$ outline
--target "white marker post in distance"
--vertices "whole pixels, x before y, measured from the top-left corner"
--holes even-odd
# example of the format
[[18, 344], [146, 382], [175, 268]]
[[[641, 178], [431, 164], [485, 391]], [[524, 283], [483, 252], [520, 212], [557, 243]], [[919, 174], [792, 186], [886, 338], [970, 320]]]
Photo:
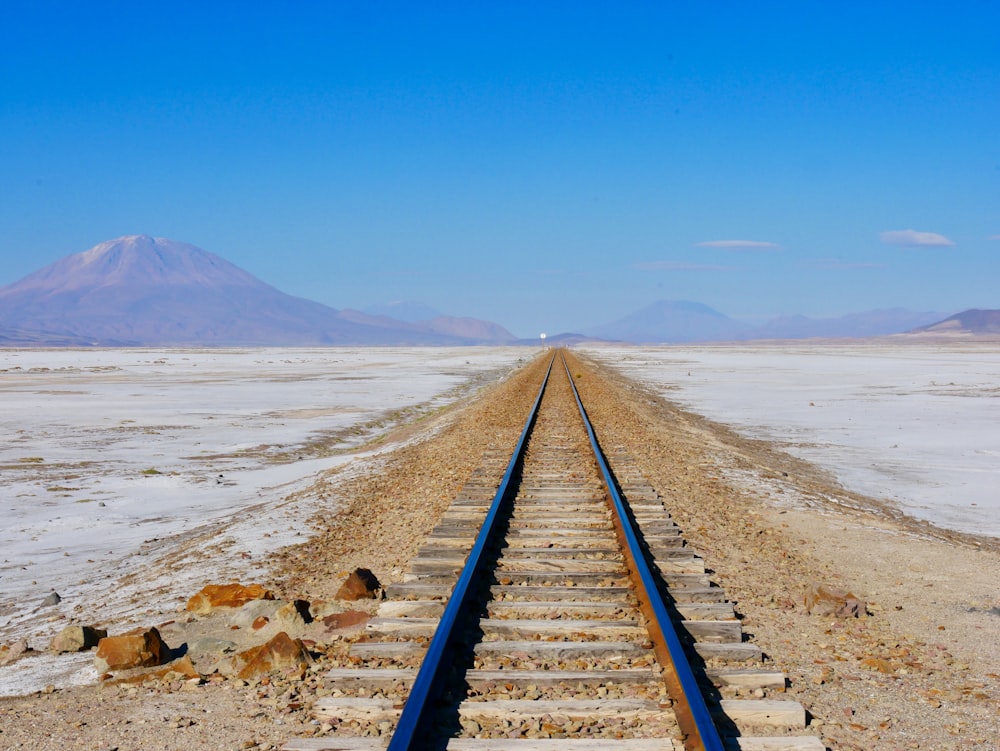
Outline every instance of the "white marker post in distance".
[[540, 338], [541, 344], [544, 348], [545, 345], [546, 333], [542, 332], [544, 333], [540, 333]]

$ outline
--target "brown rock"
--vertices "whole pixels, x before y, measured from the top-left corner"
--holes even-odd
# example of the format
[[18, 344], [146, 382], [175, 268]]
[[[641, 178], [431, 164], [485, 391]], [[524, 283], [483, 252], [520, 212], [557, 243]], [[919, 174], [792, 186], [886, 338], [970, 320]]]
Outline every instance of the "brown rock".
[[367, 612], [351, 610], [338, 613], [334, 613], [327, 616], [322, 619], [323, 624], [329, 629], [341, 629], [359, 625], [364, 623], [371, 617]]
[[303, 628], [307, 623], [311, 622], [312, 618], [309, 611], [309, 602], [302, 600], [295, 600], [285, 604], [275, 612], [275, 621], [278, 626], [286, 630], [295, 630]]
[[[171, 662], [156, 670], [143, 671], [137, 674], [131, 674], [120, 678], [109, 680], [107, 685], [123, 685], [143, 683], [153, 678], [164, 680], [187, 680], [200, 679], [201, 675], [194, 666], [189, 656], [184, 656]], [[108, 674], [106, 679], [103, 675], [102, 680], [113, 678]]]
[[264, 616], [259, 616], [253, 621], [252, 626], [252, 630], [259, 630], [265, 627], [270, 621], [268, 617]]
[[107, 636], [107, 631], [90, 626], [73, 625], [65, 628], [51, 641], [50, 650], [59, 653], [84, 651], [98, 645], [99, 641]]
[[14, 661], [30, 651], [27, 640], [22, 638], [9, 645], [3, 645], [0, 649], [0, 665], [4, 665]]
[[197, 671], [188, 655], [184, 656], [171, 662], [162, 669], [155, 673], [160, 677], [172, 677], [175, 675], [180, 678], [189, 680], [201, 678], [201, 674]]
[[218, 585], [207, 585], [198, 593], [189, 599], [186, 606], [186, 610], [201, 614], [205, 614], [222, 607], [231, 608], [238, 608], [253, 600], [274, 600], [274, 594], [259, 584], [244, 586], [238, 583]]
[[842, 617], [859, 617], [867, 614], [863, 603], [853, 594], [849, 591], [826, 585], [814, 585], [810, 586], [803, 599], [807, 612], [814, 615]]
[[321, 620], [329, 614], [339, 611], [340, 606], [335, 602], [323, 600], [313, 600], [310, 605], [309, 611], [313, 620]]
[[312, 661], [302, 641], [297, 639], [291, 639], [286, 632], [280, 632], [265, 644], [247, 650], [236, 655], [237, 665], [242, 665], [238, 672], [238, 678], [246, 679], [265, 674], [273, 671], [309, 665]]
[[861, 664], [871, 670], [887, 674], [894, 672], [894, 669], [891, 663], [886, 659], [874, 657], [868, 657], [861, 660]]
[[232, 615], [229, 620], [230, 624], [243, 628], [252, 628], [255, 621], [263, 617], [269, 622], [273, 622], [277, 611], [284, 605], [284, 601], [273, 599], [268, 600], [252, 600], [241, 607], [232, 611]]
[[170, 650], [162, 640], [156, 628], [146, 630], [138, 629], [119, 636], [107, 637], [100, 640], [95, 657], [95, 667], [98, 673], [115, 670], [162, 665], [170, 658]]
[[361, 568], [356, 568], [350, 575], [335, 595], [335, 599], [354, 601], [361, 599], [375, 599], [377, 592], [381, 586], [377, 578], [369, 569]]

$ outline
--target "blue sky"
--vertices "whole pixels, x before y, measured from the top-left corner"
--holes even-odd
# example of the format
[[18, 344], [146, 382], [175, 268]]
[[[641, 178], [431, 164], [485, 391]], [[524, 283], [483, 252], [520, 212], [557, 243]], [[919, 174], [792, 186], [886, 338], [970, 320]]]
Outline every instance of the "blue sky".
[[688, 299], [749, 320], [790, 312], [822, 316], [893, 306], [943, 311], [1000, 306], [1000, 11], [996, 3], [522, 3], [250, 2], [233, 3], [32, 2], [0, 4], [0, 286], [60, 258], [120, 235], [142, 233], [189, 242], [222, 256], [287, 292], [343, 308], [412, 298], [449, 313], [496, 320], [521, 335], [577, 329], [615, 319], [657, 299]]

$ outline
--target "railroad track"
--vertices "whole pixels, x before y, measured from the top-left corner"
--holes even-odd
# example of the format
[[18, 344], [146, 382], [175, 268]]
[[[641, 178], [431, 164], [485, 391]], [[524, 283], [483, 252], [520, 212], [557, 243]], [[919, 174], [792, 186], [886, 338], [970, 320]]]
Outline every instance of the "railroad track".
[[801, 735], [807, 716], [799, 703], [782, 699], [786, 676], [763, 667], [760, 649], [744, 640], [740, 622], [721, 588], [711, 585], [702, 560], [690, 550], [660, 499], [624, 455], [614, 455], [615, 476], [598, 445], [563, 358], [556, 353], [513, 455], [490, 454], [453, 502], [399, 584], [389, 585], [377, 617], [368, 622], [366, 639], [352, 644], [349, 653], [358, 666], [329, 672], [330, 694], [315, 701], [314, 716], [333, 727], [328, 737], [289, 740], [284, 751], [313, 751], [449, 749], [455, 751], [624, 751], [718, 749], [813, 751], [825, 748], [815, 736]]

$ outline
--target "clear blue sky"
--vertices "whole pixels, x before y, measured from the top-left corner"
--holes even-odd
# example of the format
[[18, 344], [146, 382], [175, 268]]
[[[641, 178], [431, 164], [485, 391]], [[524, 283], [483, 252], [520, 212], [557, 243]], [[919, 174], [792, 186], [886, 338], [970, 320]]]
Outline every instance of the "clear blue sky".
[[657, 299], [698, 300], [734, 317], [760, 318], [783, 313], [829, 315], [892, 306], [945, 311], [1000, 306], [1000, 9], [996, 2], [818, 3], [692, 2], [635, 3], [407, 2], [32, 2], [0, 3], [0, 286], [60, 258], [121, 234], [149, 234], [193, 243], [235, 263], [284, 291], [341, 308], [405, 299], [419, 300], [447, 312], [496, 320], [521, 335], [576, 329], [614, 319]]

